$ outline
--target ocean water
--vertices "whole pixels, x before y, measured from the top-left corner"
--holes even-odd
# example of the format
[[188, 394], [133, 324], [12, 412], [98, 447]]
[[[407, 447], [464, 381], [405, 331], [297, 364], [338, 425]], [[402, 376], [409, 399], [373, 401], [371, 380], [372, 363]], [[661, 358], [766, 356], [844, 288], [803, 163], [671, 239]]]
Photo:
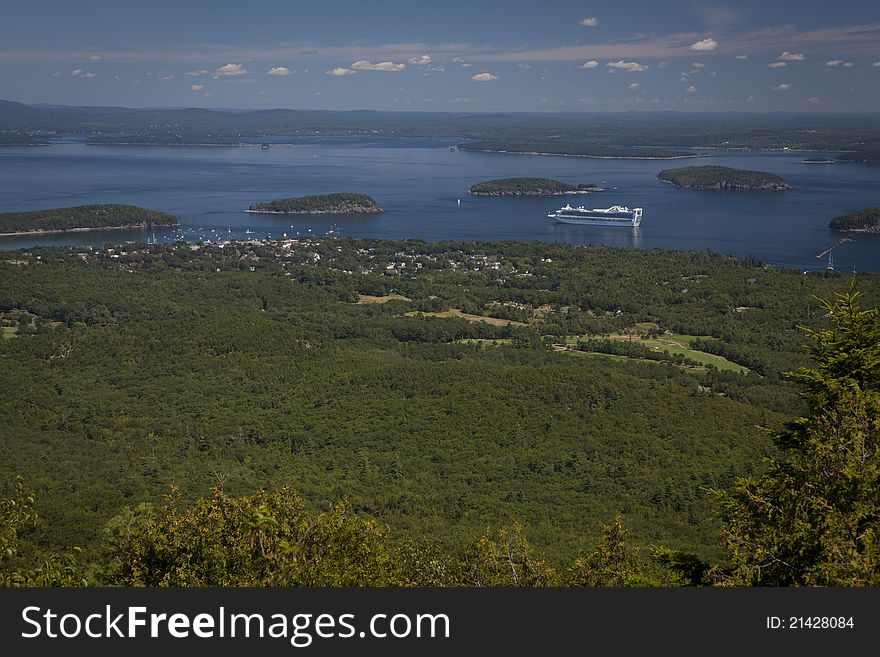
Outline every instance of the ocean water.
[[[450, 150], [456, 140], [337, 138], [292, 139], [286, 148], [88, 146], [74, 139], [48, 147], [0, 148], [0, 211], [17, 211], [96, 203], [126, 203], [169, 212], [181, 218], [182, 230], [155, 231], [155, 239], [189, 241], [268, 236], [323, 235], [332, 229], [350, 237], [421, 238], [428, 240], [518, 240], [714, 251], [739, 257], [753, 256], [777, 266], [807, 270], [824, 269], [828, 259], [815, 257], [842, 235], [826, 228], [829, 220], [842, 212], [880, 205], [880, 166], [857, 164], [804, 164], [801, 159], [814, 154], [718, 152], [697, 160], [655, 161], [476, 153]], [[786, 192], [699, 191], [678, 189], [655, 179], [659, 170], [691, 164], [713, 164], [782, 174], [796, 188]], [[369, 216], [295, 216], [250, 214], [243, 211], [253, 202], [285, 197], [344, 191], [365, 193], [376, 199], [386, 212]], [[599, 183], [607, 190], [586, 196], [546, 198], [470, 197], [466, 189], [476, 181], [513, 176], [549, 177], [573, 183]], [[640, 229], [560, 225], [545, 216], [568, 201], [596, 208], [618, 204], [645, 208]], [[104, 231], [0, 238], [0, 251], [39, 245], [101, 245], [107, 242], [146, 241], [153, 235], [145, 231]], [[880, 271], [880, 235], [859, 235], [832, 252], [838, 271]]]

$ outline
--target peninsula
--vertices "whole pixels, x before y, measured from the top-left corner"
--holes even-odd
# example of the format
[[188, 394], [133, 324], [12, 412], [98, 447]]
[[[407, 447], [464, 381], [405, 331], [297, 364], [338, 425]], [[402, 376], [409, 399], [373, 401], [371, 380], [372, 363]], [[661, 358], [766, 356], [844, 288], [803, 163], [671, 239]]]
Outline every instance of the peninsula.
[[552, 179], [542, 178], [507, 178], [492, 180], [475, 184], [469, 188], [468, 193], [477, 196], [554, 196], [578, 194], [586, 194], [604, 189], [599, 186], [592, 184], [583, 184], [573, 185]]
[[697, 152], [667, 148], [644, 146], [615, 146], [575, 138], [558, 140], [548, 140], [525, 138], [497, 138], [458, 144], [458, 150], [494, 153], [506, 153], [530, 155], [553, 155], [602, 159], [642, 159], [657, 160], [691, 158], [700, 156]]
[[708, 165], [709, 166], [694, 166], [663, 170], [658, 175], [658, 179], [676, 186], [689, 189], [744, 190], [764, 190], [779, 191], [791, 189], [791, 185], [783, 178], [775, 174], [765, 172], [744, 170], [725, 167]]
[[384, 211], [371, 197], [362, 194], [352, 193], [334, 193], [323, 195], [316, 195], [279, 199], [266, 202], [252, 204], [246, 211], [253, 213], [284, 214], [374, 214]]
[[850, 232], [875, 233], [880, 233], [880, 207], [874, 207], [846, 213], [833, 218], [829, 224], [829, 229]]
[[163, 227], [171, 227], [179, 225], [178, 219], [172, 215], [131, 205], [115, 204], [96, 204], [79, 206], [32, 211], [0, 213], [0, 236], [75, 231], [82, 231]]

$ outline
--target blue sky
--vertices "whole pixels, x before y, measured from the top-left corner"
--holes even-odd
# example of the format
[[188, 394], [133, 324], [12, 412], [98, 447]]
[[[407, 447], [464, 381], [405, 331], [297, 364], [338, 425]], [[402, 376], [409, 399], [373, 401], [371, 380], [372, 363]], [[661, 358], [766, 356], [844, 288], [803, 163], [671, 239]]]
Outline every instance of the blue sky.
[[0, 98], [31, 103], [176, 107], [293, 108], [486, 111], [623, 111], [627, 109], [880, 112], [880, 2], [807, 0], [714, 2], [687, 0], [592, 2], [398, 1], [171, 1], [81, 0], [76, 1], [0, 0]]

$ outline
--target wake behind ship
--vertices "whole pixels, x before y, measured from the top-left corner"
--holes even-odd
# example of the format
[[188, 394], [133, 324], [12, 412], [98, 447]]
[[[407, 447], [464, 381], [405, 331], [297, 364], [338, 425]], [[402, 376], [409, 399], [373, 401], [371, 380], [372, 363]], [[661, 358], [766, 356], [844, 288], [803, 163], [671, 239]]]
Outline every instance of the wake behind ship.
[[638, 227], [641, 221], [643, 208], [630, 208], [616, 205], [609, 208], [591, 209], [584, 208], [583, 206], [574, 207], [567, 204], [561, 208], [547, 215], [559, 223], [581, 225], [614, 226]]

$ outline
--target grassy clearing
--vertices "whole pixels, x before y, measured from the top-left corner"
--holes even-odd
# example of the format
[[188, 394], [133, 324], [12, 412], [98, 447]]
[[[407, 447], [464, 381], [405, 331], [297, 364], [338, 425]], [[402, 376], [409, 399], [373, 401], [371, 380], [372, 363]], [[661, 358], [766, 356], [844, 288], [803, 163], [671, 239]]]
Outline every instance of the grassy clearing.
[[[555, 351], [578, 357], [588, 357], [595, 356], [618, 361], [634, 361], [658, 365], [663, 365], [670, 364], [666, 361], [652, 360], [615, 354], [609, 354], [598, 352], [580, 351], [557, 343], [554, 347]], [[489, 347], [507, 345], [512, 344], [512, 339], [503, 338], [499, 339], [477, 339], [467, 338], [454, 341], [457, 344], [474, 344]], [[675, 365], [678, 367], [692, 371], [707, 371], [702, 367], [696, 367], [684, 365]]]
[[748, 374], [748, 369], [723, 357], [689, 348], [691, 341], [701, 336], [678, 334], [665, 334], [656, 338], [648, 339], [639, 339], [629, 335], [612, 335], [609, 339], [637, 339], [639, 343], [657, 352], [667, 351], [671, 354], [679, 354], [705, 365], [712, 365], [720, 370], [736, 372], [742, 374]]
[[508, 338], [490, 339], [482, 339], [467, 338], [456, 340], [455, 343], [460, 344], [475, 344], [483, 346], [493, 346], [508, 345], [512, 344], [512, 339]]
[[475, 322], [484, 322], [491, 325], [498, 326], [504, 326], [508, 325], [524, 327], [529, 325], [527, 323], [478, 315], [467, 314], [458, 309], [449, 309], [449, 310], [437, 312], [431, 312], [411, 311], [404, 314], [407, 316], [444, 317], [456, 317]]
[[4, 326], [0, 328], [2, 331], [2, 339], [10, 339], [14, 338], [17, 331], [17, 327], [13, 326]]
[[362, 304], [385, 303], [396, 300], [405, 301], [411, 301], [411, 299], [403, 295], [397, 294], [392, 294], [380, 296], [369, 295], [363, 294], [359, 294], [357, 304]]
[[[631, 333], [606, 336], [606, 339], [625, 341], [630, 340], [659, 353], [667, 351], [671, 354], [679, 354], [703, 365], [712, 365], [720, 370], [736, 372], [742, 374], [748, 374], [748, 369], [723, 357], [690, 348], [691, 341], [701, 336], [677, 334], [665, 334], [656, 338], [648, 339], [641, 339], [638, 334]], [[556, 339], [558, 343], [568, 348], [575, 348], [578, 341], [602, 336], [585, 336], [569, 335]]]

